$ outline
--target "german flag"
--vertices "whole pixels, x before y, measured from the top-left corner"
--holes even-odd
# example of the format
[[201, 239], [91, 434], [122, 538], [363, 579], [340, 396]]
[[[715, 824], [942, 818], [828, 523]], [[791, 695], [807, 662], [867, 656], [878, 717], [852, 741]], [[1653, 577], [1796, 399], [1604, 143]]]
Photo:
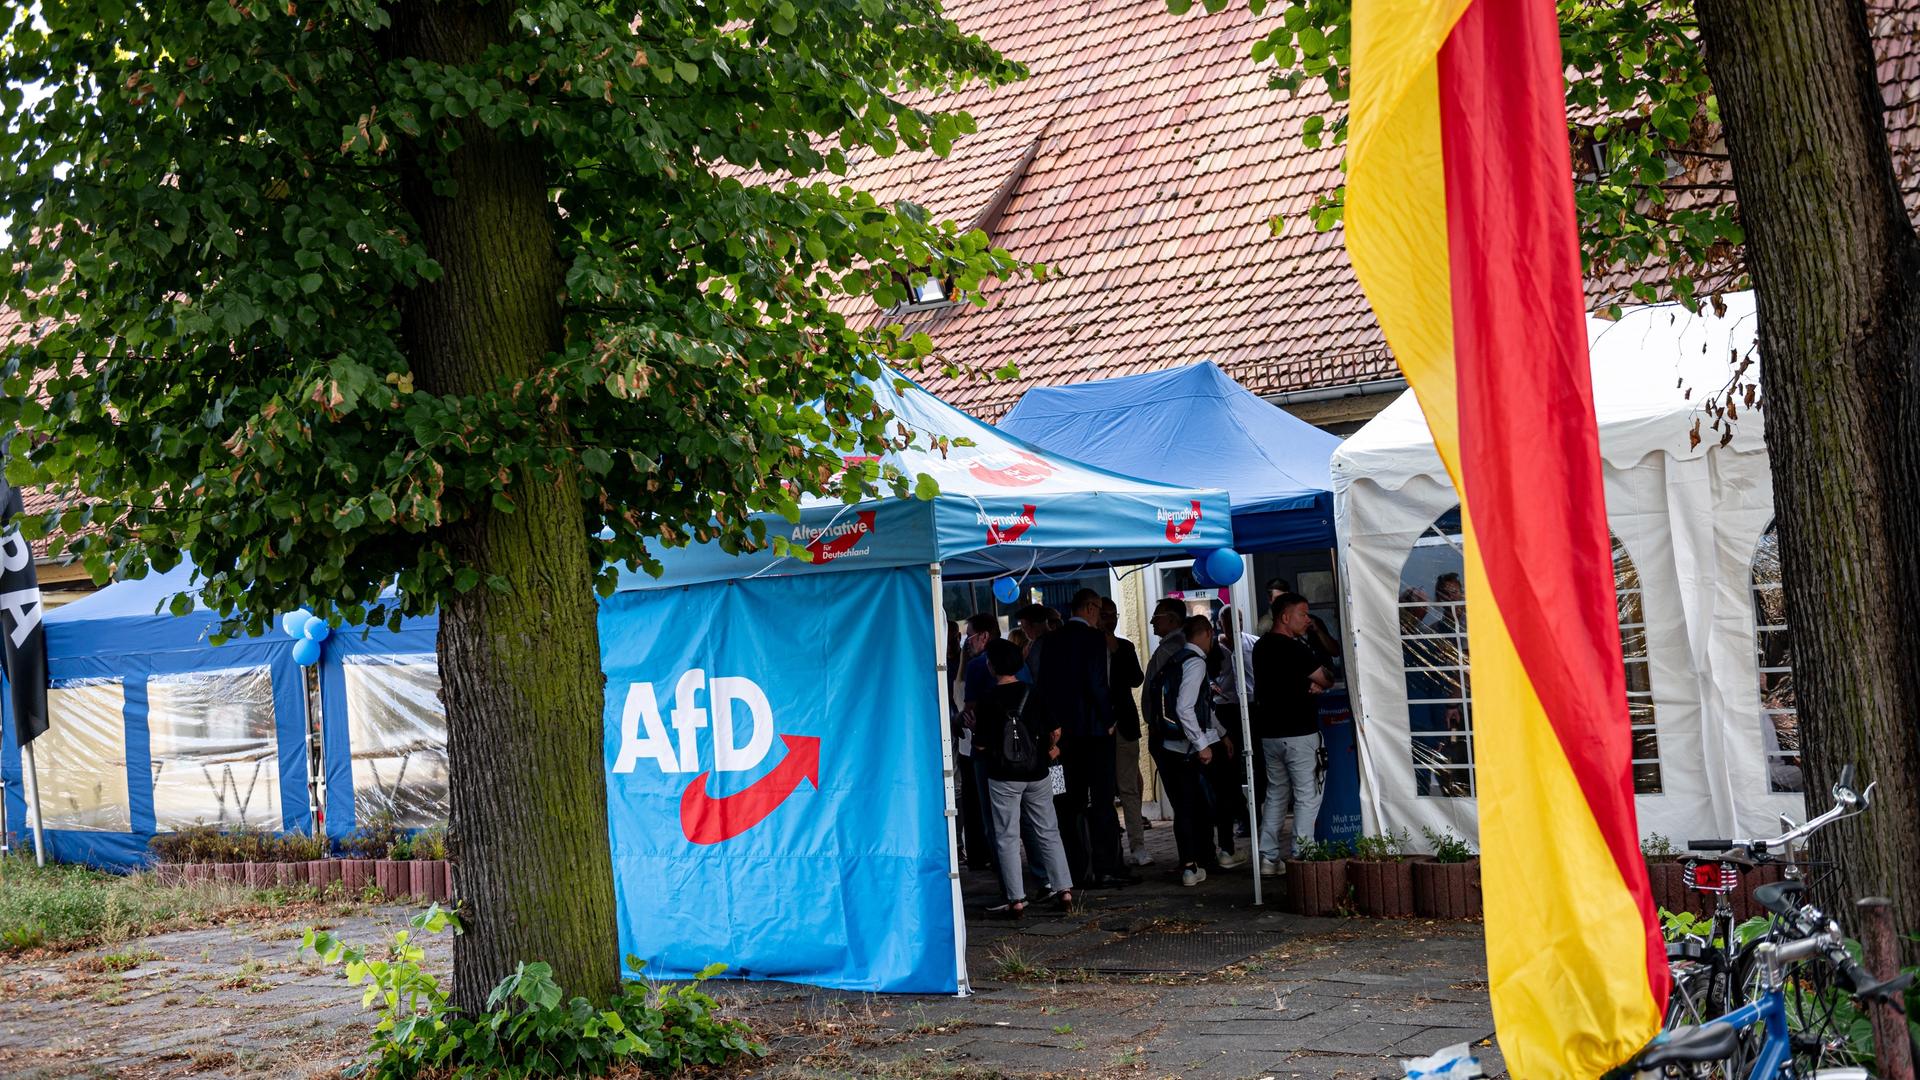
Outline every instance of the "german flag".
[[1658, 1032], [1669, 988], [1664, 950], [1639, 848], [1630, 765], [1630, 734], [1589, 367], [1557, 18], [1553, 0], [1353, 0], [1346, 240], [1353, 265], [1423, 411], [1463, 504], [1482, 868], [1492, 1006], [1501, 1049], [1516, 1078], [1595, 1077], [1626, 1060]]

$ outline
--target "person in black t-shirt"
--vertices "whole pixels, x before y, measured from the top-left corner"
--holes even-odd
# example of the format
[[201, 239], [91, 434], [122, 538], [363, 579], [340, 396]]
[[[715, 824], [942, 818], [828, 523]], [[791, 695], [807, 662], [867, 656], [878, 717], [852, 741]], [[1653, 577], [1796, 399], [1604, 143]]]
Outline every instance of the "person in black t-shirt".
[[[1018, 647], [998, 639], [987, 644], [987, 658], [996, 683], [988, 694], [975, 702], [974, 753], [986, 755], [989, 801], [992, 812], [996, 857], [1006, 901], [988, 910], [990, 914], [1017, 919], [1027, 906], [1021, 846], [1023, 820], [1035, 851], [1029, 853], [1045, 869], [1050, 896], [1064, 908], [1071, 904], [1073, 883], [1058, 830], [1049, 767], [1058, 754], [1055, 744], [1060, 734], [1036, 692], [1017, 678], [1024, 662]], [[1007, 762], [1002, 751], [1010, 718], [1017, 716], [1040, 750], [1036, 762], [1022, 769]]]
[[[1289, 592], [1274, 600], [1274, 625], [1253, 650], [1254, 684], [1260, 692], [1255, 708], [1255, 731], [1261, 742], [1268, 790], [1261, 812], [1260, 854], [1262, 874], [1280, 874], [1283, 861], [1292, 854], [1295, 837], [1311, 838], [1322, 798], [1315, 773], [1321, 743], [1317, 695], [1332, 684], [1322, 656], [1305, 638], [1312, 624], [1305, 598]], [[1290, 801], [1294, 819], [1294, 827], [1283, 836], [1282, 823]]]

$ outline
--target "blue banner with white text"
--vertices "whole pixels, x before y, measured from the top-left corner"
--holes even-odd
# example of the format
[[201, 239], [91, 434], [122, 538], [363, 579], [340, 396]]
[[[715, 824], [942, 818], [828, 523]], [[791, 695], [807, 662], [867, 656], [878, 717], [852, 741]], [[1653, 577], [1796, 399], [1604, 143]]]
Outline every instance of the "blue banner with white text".
[[952, 992], [958, 985], [942, 755], [945, 721], [940, 714], [931, 587], [927, 566], [846, 573], [748, 579], [616, 594], [601, 601], [600, 628], [606, 684], [605, 740], [611, 836], [623, 955], [638, 955], [654, 978], [686, 977], [718, 961], [730, 975], [871, 991]]

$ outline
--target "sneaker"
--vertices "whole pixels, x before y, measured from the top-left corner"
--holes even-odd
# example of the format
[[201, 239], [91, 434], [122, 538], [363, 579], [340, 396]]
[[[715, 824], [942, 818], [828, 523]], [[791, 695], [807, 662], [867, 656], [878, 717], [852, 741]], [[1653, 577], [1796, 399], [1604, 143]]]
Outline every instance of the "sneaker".
[[1204, 868], [1196, 866], [1183, 869], [1181, 876], [1182, 885], [1188, 887], [1196, 886], [1206, 880], [1207, 874]]
[[1130, 854], [1129, 861], [1131, 865], [1141, 867], [1153, 865], [1155, 861], [1143, 846], [1133, 848]]
[[1231, 851], [1221, 850], [1217, 852], [1217, 864], [1223, 869], [1234, 869], [1246, 865], [1249, 860], [1248, 856]]
[[1284, 863], [1262, 857], [1260, 861], [1260, 872], [1262, 876], [1269, 877], [1282, 875], [1284, 871]]

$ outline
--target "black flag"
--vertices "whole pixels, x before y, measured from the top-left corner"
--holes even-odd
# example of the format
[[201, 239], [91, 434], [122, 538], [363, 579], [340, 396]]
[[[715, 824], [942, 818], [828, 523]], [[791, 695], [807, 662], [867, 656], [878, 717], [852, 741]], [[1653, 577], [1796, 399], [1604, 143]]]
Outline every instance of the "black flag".
[[18, 490], [0, 478], [0, 646], [0, 653], [11, 695], [11, 706], [17, 743], [23, 746], [48, 729], [46, 644], [42, 622], [43, 606], [31, 547], [11, 519], [24, 509]]

